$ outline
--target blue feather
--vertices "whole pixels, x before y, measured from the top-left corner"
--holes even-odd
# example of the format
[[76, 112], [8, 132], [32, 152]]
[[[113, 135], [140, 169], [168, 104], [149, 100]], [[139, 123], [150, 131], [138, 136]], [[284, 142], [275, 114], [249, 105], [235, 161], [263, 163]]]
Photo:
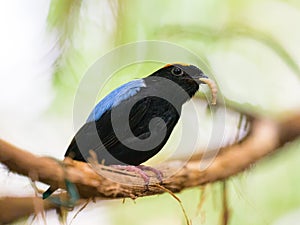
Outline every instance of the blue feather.
[[118, 105], [123, 101], [128, 99], [138, 93], [142, 87], [146, 87], [146, 85], [143, 79], [137, 79], [139, 80], [134, 80], [124, 84], [114, 90], [104, 98], [98, 103], [90, 114], [86, 122], [90, 122], [95, 121], [101, 118], [102, 115], [107, 111]]

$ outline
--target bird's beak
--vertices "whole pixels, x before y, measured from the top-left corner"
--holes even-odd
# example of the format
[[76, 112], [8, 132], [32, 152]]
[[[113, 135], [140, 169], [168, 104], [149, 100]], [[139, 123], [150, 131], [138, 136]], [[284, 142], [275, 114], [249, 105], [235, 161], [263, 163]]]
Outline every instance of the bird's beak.
[[194, 75], [193, 74], [192, 79], [198, 83], [198, 85], [199, 85], [206, 83], [200, 80], [204, 78], [206, 79], [210, 79], [202, 73], [198, 74], [200, 73]]
[[200, 78], [199, 79], [200, 82], [208, 85], [211, 90], [212, 94], [212, 105], [215, 105], [216, 104], [217, 96], [217, 92], [218, 90], [216, 85], [214, 81], [205, 76], [204, 76]]
[[199, 79], [198, 77], [199, 83], [200, 84], [207, 84], [201, 80], [204, 79], [210, 79], [208, 77], [203, 74], [201, 74]]

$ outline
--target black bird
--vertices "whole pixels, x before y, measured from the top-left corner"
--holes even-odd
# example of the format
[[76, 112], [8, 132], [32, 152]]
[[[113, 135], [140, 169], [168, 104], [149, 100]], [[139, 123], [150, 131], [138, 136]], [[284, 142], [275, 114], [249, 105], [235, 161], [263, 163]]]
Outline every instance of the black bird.
[[[140, 169], [150, 169], [139, 165], [157, 154], [163, 147], [167, 141], [179, 119], [181, 114], [182, 105], [187, 101], [193, 97], [198, 90], [201, 83], [209, 83], [207, 78], [200, 69], [193, 65], [181, 64], [178, 63], [174, 64], [168, 64], [145, 78], [131, 81], [114, 90], [97, 104], [85, 123], [76, 134], [70, 144], [65, 154], [66, 157], [85, 162], [90, 155], [90, 149], [95, 152], [99, 163], [106, 165], [116, 165], [126, 168], [127, 165], [131, 169], [138, 165]], [[54, 190], [50, 188], [43, 194], [43, 198], [48, 197]], [[141, 174], [146, 181], [145, 174]]]

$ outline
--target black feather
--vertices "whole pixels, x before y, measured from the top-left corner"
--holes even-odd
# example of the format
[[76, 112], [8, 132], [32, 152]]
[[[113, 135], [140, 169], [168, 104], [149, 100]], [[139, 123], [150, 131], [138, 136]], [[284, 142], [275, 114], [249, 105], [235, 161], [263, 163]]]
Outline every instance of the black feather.
[[[198, 79], [204, 76], [201, 70], [196, 67], [187, 65], [175, 64], [163, 68], [143, 79], [146, 85], [139, 90], [136, 94], [122, 101], [116, 106], [104, 112], [98, 120], [94, 121], [88, 122], [77, 132], [65, 154], [75, 160], [86, 161], [89, 156], [89, 151], [92, 150], [96, 153], [99, 162], [108, 165], [138, 165], [146, 161], [158, 153], [166, 143], [180, 117], [182, 105], [194, 95], [199, 88], [199, 84]], [[152, 136], [154, 138], [161, 138], [161, 141], [154, 147], [144, 146], [143, 150], [137, 150], [124, 145], [124, 141], [132, 146], [138, 145], [136, 137], [140, 140], [144, 140]], [[179, 76], [172, 74], [172, 68], [178, 68], [182, 70], [183, 74]], [[149, 127], [150, 121], [155, 118], [160, 118], [154, 126], [153, 130], [150, 131]], [[178, 85], [184, 90], [184, 93], [177, 92], [173, 93]], [[120, 141], [116, 134], [116, 130], [123, 135]], [[127, 120], [129, 124], [129, 130], [123, 125]], [[131, 106], [129, 116], [125, 113], [129, 106]], [[170, 99], [161, 98], [160, 96], [169, 96]], [[112, 119], [118, 125], [116, 126], [112, 125]], [[166, 86], [165, 79], [169, 81]], [[134, 137], [128, 135], [132, 132]]]

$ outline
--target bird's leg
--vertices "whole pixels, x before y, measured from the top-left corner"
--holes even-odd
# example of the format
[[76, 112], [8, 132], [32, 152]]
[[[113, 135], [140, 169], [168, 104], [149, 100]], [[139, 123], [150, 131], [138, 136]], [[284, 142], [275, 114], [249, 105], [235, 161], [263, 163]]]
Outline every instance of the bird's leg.
[[156, 176], [156, 177], [161, 184], [162, 182], [163, 175], [161, 171], [152, 167], [143, 165], [138, 165], [137, 167], [142, 170], [145, 171], [149, 171], [153, 172]]
[[140, 168], [136, 166], [128, 165], [111, 165], [111, 167], [118, 169], [124, 170], [137, 173], [139, 175], [140, 175], [143, 180], [144, 180], [146, 188], [148, 189], [149, 184], [150, 180], [149, 176]]

